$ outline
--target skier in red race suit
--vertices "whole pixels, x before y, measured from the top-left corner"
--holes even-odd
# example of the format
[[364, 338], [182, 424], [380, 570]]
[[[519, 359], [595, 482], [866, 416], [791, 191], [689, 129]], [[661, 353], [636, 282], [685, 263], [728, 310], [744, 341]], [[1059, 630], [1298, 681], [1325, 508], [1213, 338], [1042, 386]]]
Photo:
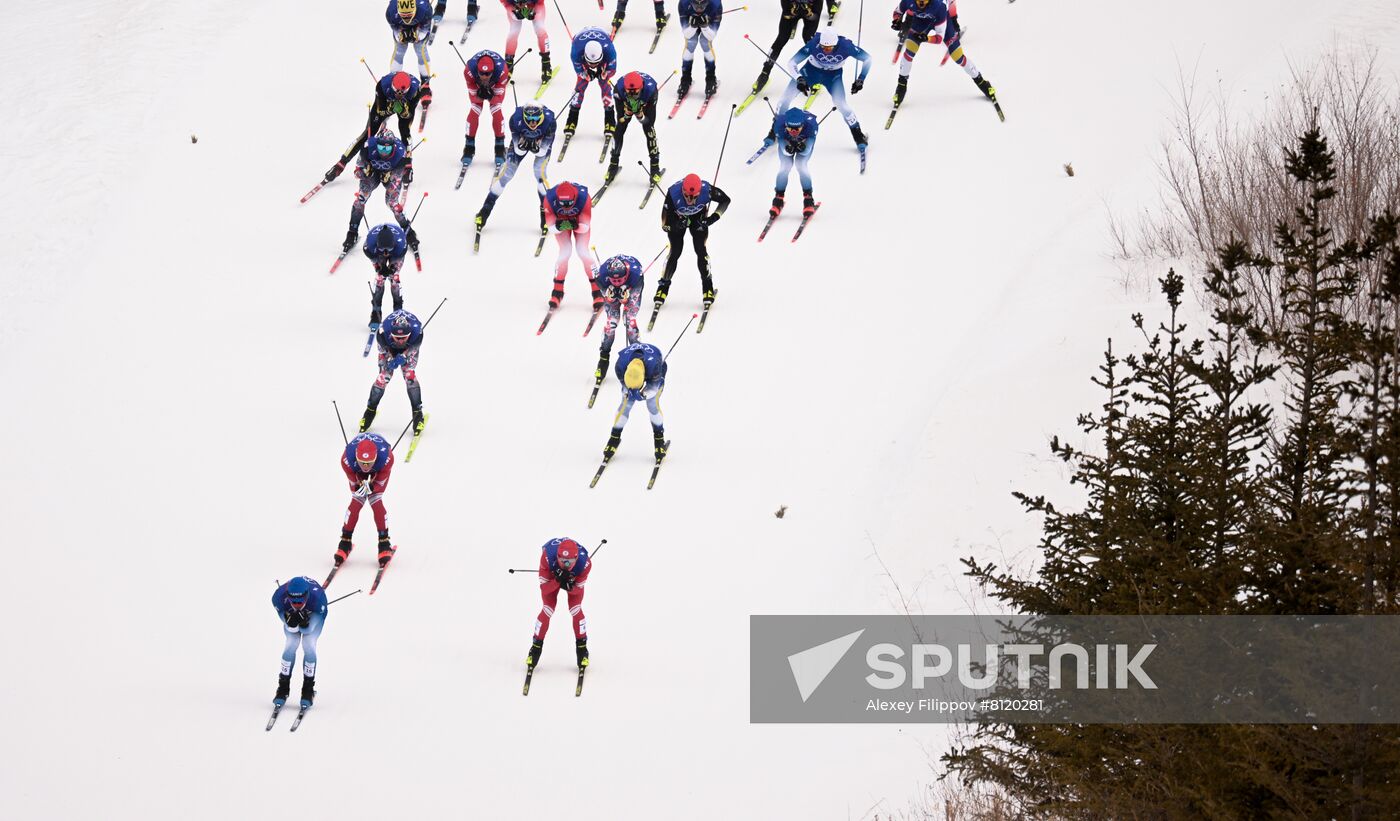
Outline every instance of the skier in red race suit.
[[381, 498], [389, 482], [394, 462], [394, 454], [388, 442], [376, 433], [361, 433], [351, 439], [346, 446], [340, 461], [351, 491], [351, 500], [345, 514], [339, 546], [335, 554], [334, 563], [338, 567], [347, 559], [353, 547], [351, 539], [362, 508], [367, 504], [371, 507], [378, 532], [378, 563], [383, 567], [393, 555], [387, 527], [387, 513]]
[[581, 670], [589, 664], [586, 618], [581, 607], [584, 596], [584, 586], [591, 571], [591, 562], [586, 548], [570, 538], [562, 537], [551, 540], [543, 546], [538, 574], [543, 605], [536, 621], [533, 641], [525, 663], [530, 670], [539, 662], [543, 640], [548, 630], [560, 589], [567, 591], [569, 610], [572, 617], [576, 644], [577, 664]]

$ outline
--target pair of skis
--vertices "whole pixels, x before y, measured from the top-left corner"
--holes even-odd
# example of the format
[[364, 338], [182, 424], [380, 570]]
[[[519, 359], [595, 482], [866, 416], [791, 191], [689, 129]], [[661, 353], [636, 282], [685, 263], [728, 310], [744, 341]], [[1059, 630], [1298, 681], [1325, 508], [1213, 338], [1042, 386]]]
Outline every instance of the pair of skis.
[[[537, 336], [542, 335], [558, 308], [557, 304], [551, 305], [537, 330]], [[583, 337], [587, 337], [590, 333], [603, 309], [600, 305], [598, 308], [593, 311], [583, 333]]]
[[[460, 189], [469, 168], [472, 163], [472, 159], [468, 159], [466, 162], [462, 163], [457, 180], [454, 186], [454, 190]], [[504, 163], [504, 158], [500, 157], [495, 159], [495, 173], [499, 173]]]
[[[792, 237], [791, 242], [796, 242], [804, 232], [807, 225], [820, 207], [822, 203], [814, 203], [813, 210], [804, 214], [796, 231]], [[757, 239], [760, 243], [764, 239], [780, 214], [770, 212], [770, 215], [761, 232]]]
[[[658, 476], [660, 468], [665, 458], [664, 455], [655, 460], [647, 487], [648, 490], [652, 489]], [[595, 488], [609, 463], [610, 458], [604, 458], [588, 487]], [[664, 445], [666, 454], [669, 455], [671, 440], [665, 440]]]
[[[577, 697], [581, 696], [587, 667], [586, 665], [578, 667], [575, 695]], [[527, 669], [522, 692], [522, 696], [528, 696], [534, 671], [534, 666], [527, 665]]]
[[[677, 115], [683, 104], [689, 95], [688, 90], [687, 93], [678, 97], [676, 102], [668, 115], [668, 119], [674, 119]], [[707, 94], [704, 97], [696, 117], [697, 120], [703, 118], [715, 94]]]
[[[397, 546], [392, 546], [390, 559], [378, 568], [370, 590], [368, 595], [373, 595], [376, 591], [390, 564], [392, 564], [392, 559], [397, 551]], [[331, 583], [344, 563], [333, 566], [325, 581], [322, 585], [323, 589], [328, 589]]]
[[[296, 716], [289, 729], [290, 732], [296, 732], [302, 721], [310, 709], [310, 705], [300, 707]], [[279, 716], [284, 705], [278, 703], [274, 707], [265, 728], [266, 731], [271, 731]]]

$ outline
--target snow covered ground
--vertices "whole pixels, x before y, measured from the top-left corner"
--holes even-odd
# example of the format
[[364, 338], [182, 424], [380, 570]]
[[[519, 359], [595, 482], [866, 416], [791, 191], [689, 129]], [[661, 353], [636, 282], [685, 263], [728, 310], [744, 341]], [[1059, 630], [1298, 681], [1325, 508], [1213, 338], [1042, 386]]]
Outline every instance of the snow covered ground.
[[[945, 732], [936, 728], [749, 725], [746, 633], [750, 613], [888, 613], [902, 594], [927, 613], [973, 608], [956, 559], [973, 552], [1027, 559], [1037, 533], [1008, 492], [1063, 488], [1043, 444], [1097, 398], [1087, 380], [1107, 335], [1126, 336], [1126, 314], [1152, 304], [1109, 258], [1104, 204], [1133, 209], [1155, 198], [1154, 162], [1180, 65], [1250, 101], [1281, 85], [1289, 67], [1336, 43], [1378, 47], [1386, 72], [1400, 66], [1400, 15], [1389, 0], [1356, 0], [1331, 11], [1299, 0], [1218, 4], [1202, 16], [1168, 6], [1104, 1], [960, 3], [968, 53], [998, 88], [1008, 120], [1002, 125], [962, 72], [926, 48], [894, 129], [881, 131], [895, 77], [886, 4], [865, 8], [862, 39], [876, 63], [856, 106], [873, 143], [865, 176], [839, 117], [826, 121], [812, 167], [822, 209], [801, 242], [789, 245], [795, 208], [757, 245], [776, 159], [744, 166], [768, 127], [761, 101], [734, 122], [718, 183], [736, 199], [710, 243], [719, 298], [704, 335], [686, 337], [673, 354], [664, 411], [674, 448], [654, 491], [644, 491], [651, 446], [644, 418], [635, 418], [598, 489], [587, 489], [613, 414], [615, 381], [585, 410], [599, 334], [583, 341], [587, 291], [575, 267], [564, 306], [542, 338], [534, 334], [548, 295], [554, 243], [535, 260], [536, 211], [526, 168], [507, 190], [474, 257], [468, 227], [490, 181], [481, 150], [462, 190], [452, 191], [467, 104], [448, 40], [460, 35], [465, 4], [454, 0], [434, 53], [436, 99], [417, 166], [424, 273], [405, 274], [408, 307], [425, 317], [443, 296], [419, 369], [432, 422], [413, 463], [399, 466], [387, 498], [398, 555], [380, 593], [335, 605], [321, 642], [318, 704], [297, 735], [262, 732], [282, 640], [267, 600], [277, 579], [327, 572], [345, 502], [331, 399], [357, 419], [374, 372], [362, 357], [368, 263], [356, 252], [333, 278], [324, 274], [343, 236], [354, 185], [347, 174], [303, 207], [296, 202], [361, 126], [371, 86], [359, 58], [383, 74], [391, 50], [381, 2], [195, 4], [80, 0], [37, 41], [31, 28], [7, 28], [0, 63], [13, 138], [0, 144], [9, 189], [0, 209], [7, 247], [0, 286], [6, 571], [0, 584], [6, 727], [0, 750], [0, 818], [237, 818], [297, 806], [342, 818], [399, 817], [432, 809], [470, 818], [866, 818], [906, 809], [925, 789]], [[594, 663], [584, 698], [574, 700], [567, 620], [556, 620], [529, 698], [519, 697], [521, 666], [539, 599], [529, 568], [545, 540], [567, 533], [590, 545], [607, 537], [585, 600]], [[762, 59], [741, 37], [772, 40], [776, 2], [727, 16], [719, 38], [721, 95], [701, 122], [692, 103], [659, 130], [668, 183], [692, 170], [712, 179], [730, 104], [741, 100]], [[664, 243], [655, 206], [638, 212], [644, 140], [633, 128], [620, 177], [594, 216], [598, 251], [651, 258]], [[636, 0], [619, 40], [620, 66], [664, 78], [679, 61], [675, 26], [649, 57], [649, 4]], [[599, 106], [591, 89], [574, 146], [550, 179], [601, 183]], [[689, 250], [651, 341], [669, 347], [700, 300]], [[355, 561], [334, 582], [332, 596], [369, 585], [371, 528], [362, 522]], [[504, 46], [504, 13], [489, 0], [464, 52]], [[401, 381], [393, 383], [375, 429], [395, 436], [409, 418]], [[563, 3], [573, 30], [609, 19], [589, 0]], [[854, 37], [860, 5], [846, 0], [837, 28]], [[570, 94], [564, 73], [545, 98], [557, 110]], [[551, 5], [553, 47], [562, 60], [567, 40]]]

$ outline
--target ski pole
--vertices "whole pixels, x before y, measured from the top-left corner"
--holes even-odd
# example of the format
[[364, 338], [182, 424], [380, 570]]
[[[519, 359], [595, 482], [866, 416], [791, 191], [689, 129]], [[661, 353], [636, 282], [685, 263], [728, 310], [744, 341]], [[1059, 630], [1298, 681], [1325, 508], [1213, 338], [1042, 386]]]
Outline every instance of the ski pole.
[[348, 437], [346, 434], [341, 415], [339, 414], [337, 401], [333, 399], [333, 406], [342, 434], [343, 439], [348, 448]]
[[457, 55], [464, 66], [467, 67], [467, 63], [457, 48], [456, 43], [449, 40], [449, 44]]
[[[649, 186], [654, 187], [664, 195], [666, 193], [651, 177], [649, 171], [647, 175]], [[645, 170], [643, 171], [647, 171], [646, 167], [639, 159], [636, 163]]]
[[673, 70], [673, 71], [658, 87], [658, 93], [668, 84], [671, 79], [675, 77], [678, 72], [677, 70]]
[[391, 446], [391, 451], [395, 450], [397, 446], [401, 441], [403, 437], [407, 432], [414, 422], [411, 418], [410, 420], [403, 430], [400, 435], [396, 440], [393, 446]]
[[[508, 568], [508, 573], [512, 574], [519, 573], [525, 573], [538, 572], [537, 568]], [[597, 547], [595, 547], [590, 556], [590, 561], [600, 552], [603, 545], [607, 544], [608, 539], [602, 539]]]
[[817, 122], [819, 126], [829, 115], [838, 109], [834, 106]]
[[[419, 203], [409, 220], [410, 225], [416, 220], [416, 216], [429, 193], [425, 191], [421, 195]], [[423, 139], [426, 140], [426, 138]]]
[[775, 65], [791, 78], [796, 79], [781, 63], [768, 52], [751, 39], [749, 35], [745, 33], [744, 38], [747, 40], [764, 55], [767, 60]]
[[737, 8], [726, 10], [721, 13], [721, 16], [723, 16], [733, 12], [744, 11], [749, 8], [745, 5]]
[[361, 589], [357, 589], [357, 590], [339, 597], [331, 601], [327, 602], [327, 606], [334, 603], [359, 593], [363, 591]]
[[557, 0], [554, 0], [554, 4], [559, 15], [561, 22], [564, 26], [569, 39], [572, 40], [573, 36], [565, 18], [558, 4]]
[[766, 95], [763, 99], [765, 103], [770, 109], [770, 113], [772, 113], [774, 117], [777, 117], [776, 112], [772, 105], [767, 96]]
[[514, 103], [517, 109], [519, 108], [518, 95], [516, 91], [514, 78], [509, 81]]
[[361, 56], [360, 61], [365, 67], [367, 71], [375, 82], [377, 84], [380, 78], [376, 75], [374, 73], [367, 64], [366, 58], [362, 57]]
[[691, 318], [676, 340], [663, 358], [663, 362], [666, 360], [694, 321], [698, 317], [698, 313], [693, 313]]
[[660, 257], [663, 254], [669, 249], [669, 242], [663, 246], [663, 247], [653, 259], [644, 269], [643, 274], [645, 274]]
[[731, 111], [722, 143], [720, 154], [713, 180], [712, 186], [717, 183], [720, 166], [727, 144], [727, 140], [735, 113], [738, 104], [731, 104]]
[[425, 329], [435, 315], [442, 306], [448, 299], [444, 297], [439, 304], [435, 309], [426, 322], [424, 322], [422, 327]]

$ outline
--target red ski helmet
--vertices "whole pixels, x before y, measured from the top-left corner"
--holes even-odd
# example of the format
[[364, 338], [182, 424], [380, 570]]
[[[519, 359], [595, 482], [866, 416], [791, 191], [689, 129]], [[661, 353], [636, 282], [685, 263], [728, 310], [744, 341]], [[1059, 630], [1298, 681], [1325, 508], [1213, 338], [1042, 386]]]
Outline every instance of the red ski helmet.
[[578, 560], [580, 547], [576, 542], [570, 539], [563, 539], [558, 546], [556, 552], [556, 560], [558, 565], [566, 569], [572, 569]]
[[494, 73], [496, 69], [496, 61], [488, 54], [483, 54], [476, 62], [475, 70], [478, 75], [490, 75]]
[[635, 71], [629, 73], [624, 77], [623, 84], [624, 90], [626, 94], [635, 96], [641, 93], [645, 85], [645, 81], [640, 73]]
[[577, 202], [579, 195], [577, 187], [569, 181], [563, 181], [555, 188], [555, 196], [556, 200], [561, 207], [570, 208]]
[[355, 458], [359, 467], [366, 472], [372, 468], [377, 462], [379, 455], [378, 446], [371, 438], [365, 437], [356, 445], [355, 452]]
[[410, 93], [412, 84], [412, 77], [406, 72], [399, 71], [394, 74], [391, 81], [391, 88], [394, 94], [399, 97], [405, 97]]
[[700, 196], [703, 186], [703, 182], [698, 175], [693, 173], [686, 176], [682, 182], [681, 191], [687, 202], [692, 203]]

